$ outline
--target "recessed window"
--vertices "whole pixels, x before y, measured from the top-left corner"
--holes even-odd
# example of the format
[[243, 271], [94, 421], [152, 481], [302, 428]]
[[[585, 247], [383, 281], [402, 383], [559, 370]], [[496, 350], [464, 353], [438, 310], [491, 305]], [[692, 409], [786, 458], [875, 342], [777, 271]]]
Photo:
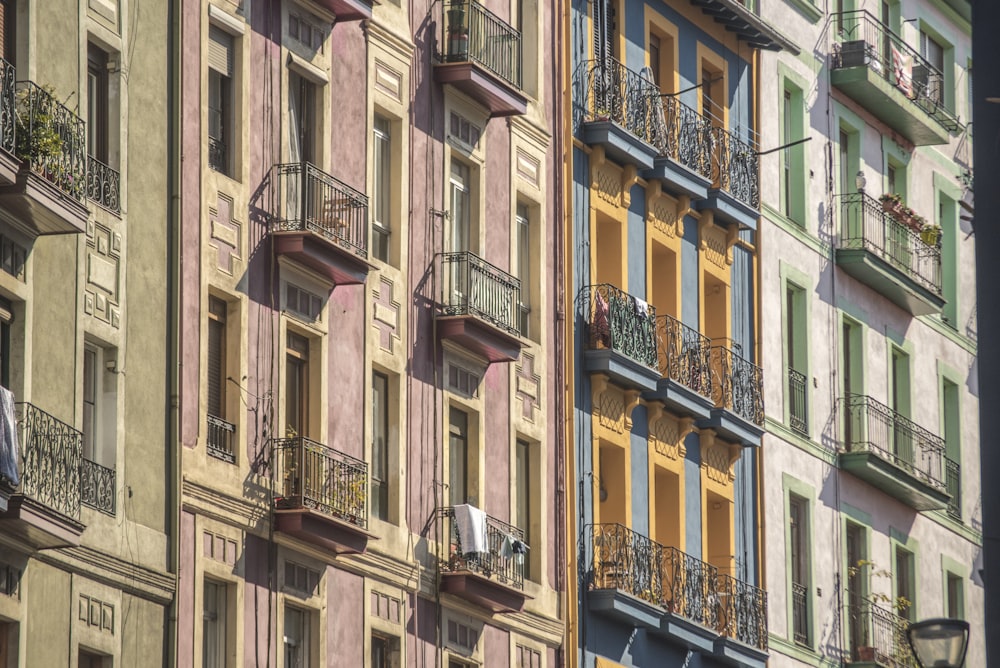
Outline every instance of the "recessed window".
[[88, 152], [91, 157], [107, 164], [109, 159], [109, 95], [108, 54], [97, 46], [89, 43], [87, 68], [88, 108], [87, 128], [88, 136]]
[[399, 668], [401, 663], [400, 658], [400, 641], [397, 637], [373, 633], [371, 637], [371, 653], [370, 668]]
[[286, 310], [298, 316], [307, 322], [314, 322], [320, 320], [323, 304], [323, 298], [316, 294], [291, 283], [285, 283], [285, 306]]
[[284, 586], [286, 591], [291, 591], [303, 597], [308, 597], [315, 594], [320, 580], [320, 573], [317, 571], [291, 561], [285, 561]]
[[520, 281], [519, 304], [519, 329], [521, 336], [528, 337], [530, 328], [532, 281], [533, 277], [531, 269], [532, 263], [531, 243], [532, 232], [528, 206], [519, 203], [516, 211], [517, 259], [518, 277]]
[[311, 664], [310, 653], [310, 634], [311, 628], [310, 615], [307, 611], [286, 605], [284, 613], [284, 632], [283, 636], [284, 654], [284, 668], [310, 668]]
[[305, 162], [316, 163], [318, 158], [318, 149], [319, 129], [317, 109], [318, 98], [316, 85], [293, 71], [289, 71], [288, 96], [289, 111], [288, 118], [289, 158], [291, 162]]
[[232, 36], [216, 26], [210, 26], [209, 33], [208, 64], [209, 68], [208, 83], [208, 143], [209, 165], [212, 169], [228, 176], [232, 175], [232, 152], [234, 144], [234, 135], [233, 126], [235, 117], [233, 108], [234, 50], [234, 41]]
[[322, 52], [325, 36], [325, 31], [318, 23], [318, 21], [309, 19], [295, 14], [290, 14], [288, 21], [289, 36], [300, 44], [313, 51]]
[[309, 436], [309, 342], [307, 338], [289, 331], [287, 335], [286, 358], [286, 382], [285, 405], [286, 437]]
[[202, 658], [202, 668], [225, 668], [227, 664], [227, 637], [228, 612], [227, 601], [227, 586], [221, 583], [205, 580], [203, 591], [203, 628], [202, 641], [203, 645]]
[[464, 117], [452, 111], [450, 117], [450, 137], [457, 140], [468, 147], [473, 148], [478, 145], [481, 135], [481, 131], [479, 127]]
[[372, 488], [371, 509], [372, 515], [382, 520], [389, 520], [389, 475], [390, 477], [388, 436], [389, 430], [389, 379], [384, 373], [372, 372], [372, 431], [371, 454], [371, 482]]
[[469, 418], [467, 413], [456, 408], [452, 407], [449, 412], [449, 497], [452, 505], [469, 503], [469, 482], [468, 478], [469, 446]]
[[388, 262], [392, 215], [391, 202], [394, 185], [392, 181], [392, 138], [390, 121], [384, 117], [376, 115], [374, 119], [373, 136], [373, 191], [371, 200], [373, 216], [372, 239], [372, 252], [374, 257], [384, 262]]
[[810, 560], [808, 530], [808, 503], [805, 499], [790, 493], [788, 501], [789, 515], [788, 524], [791, 571], [792, 607], [792, 622], [793, 638], [796, 643], [811, 647], [811, 632], [809, 622], [810, 597], [809, 592], [809, 566]]

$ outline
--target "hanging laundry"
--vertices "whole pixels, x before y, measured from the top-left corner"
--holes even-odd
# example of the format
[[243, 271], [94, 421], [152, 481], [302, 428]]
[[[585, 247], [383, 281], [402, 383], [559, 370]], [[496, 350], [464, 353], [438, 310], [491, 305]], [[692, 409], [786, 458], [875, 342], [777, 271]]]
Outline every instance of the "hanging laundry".
[[486, 515], [482, 510], [467, 504], [453, 506], [454, 518], [463, 554], [475, 553], [479, 554], [487, 552], [486, 521]]
[[1, 481], [15, 488], [19, 483], [18, 456], [19, 451], [14, 408], [14, 394], [6, 388], [0, 386], [0, 481]]

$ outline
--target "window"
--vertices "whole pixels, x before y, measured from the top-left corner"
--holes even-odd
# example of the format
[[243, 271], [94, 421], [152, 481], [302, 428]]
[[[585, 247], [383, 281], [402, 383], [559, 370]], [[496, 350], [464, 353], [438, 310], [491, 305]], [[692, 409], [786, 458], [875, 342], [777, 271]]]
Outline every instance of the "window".
[[708, 60], [702, 60], [702, 75], [700, 88], [701, 94], [701, 113], [711, 120], [713, 126], [723, 128], [725, 123], [724, 118], [726, 107], [726, 93], [724, 89], [724, 77], [722, 71], [712, 67]]
[[285, 405], [286, 437], [309, 436], [309, 375], [308, 371], [309, 355], [309, 341], [305, 337], [288, 331], [287, 337], [286, 358], [286, 390]]
[[235, 450], [233, 442], [235, 425], [227, 421], [226, 390], [228, 382], [227, 359], [227, 314], [228, 306], [224, 300], [210, 296], [208, 312], [207, 351], [207, 451], [209, 455], [231, 463], [235, 463]]
[[941, 397], [942, 432], [945, 443], [945, 455], [944, 468], [946, 489], [951, 496], [948, 506], [947, 511], [953, 518], [961, 519], [962, 509], [961, 482], [961, 441], [959, 391], [958, 385], [946, 378], [942, 378]]
[[792, 622], [793, 638], [796, 643], [811, 647], [811, 632], [809, 620], [810, 597], [809, 572], [810, 557], [809, 551], [808, 506], [806, 499], [794, 494], [790, 494], [788, 503], [789, 511], [789, 559], [791, 567], [792, 613]]
[[90, 156], [106, 164], [109, 160], [108, 140], [109, 136], [109, 95], [108, 54], [93, 44], [88, 44], [88, 67], [87, 71], [88, 105], [87, 130], [88, 134], [88, 152]]
[[287, 282], [285, 286], [285, 309], [306, 322], [315, 322], [321, 320], [324, 299], [319, 295]]
[[[847, 582], [847, 603], [849, 608], [848, 621], [848, 637], [853, 653], [855, 648], [871, 643], [864, 640], [867, 633], [863, 613], [867, 594], [867, 590], [865, 578], [866, 570], [863, 564], [867, 559], [867, 543], [865, 530], [862, 526], [849, 521], [846, 526]], [[858, 659], [855, 653], [851, 658]]]
[[372, 432], [371, 455], [371, 478], [372, 482], [371, 509], [372, 515], [382, 520], [389, 520], [389, 455], [388, 442], [389, 420], [389, 407], [388, 403], [389, 381], [387, 376], [378, 372], [372, 372]]
[[400, 668], [400, 643], [399, 638], [373, 633], [371, 639], [371, 655], [370, 668]]
[[[788, 218], [801, 226], [806, 226], [806, 175], [808, 171], [805, 165], [806, 144], [785, 147], [782, 153], [782, 170], [783, 212]], [[782, 104], [782, 129], [781, 144], [786, 145], [803, 139], [806, 131], [805, 122], [805, 107], [802, 91], [786, 80]]]
[[77, 664], [78, 668], [110, 668], [113, 661], [112, 657], [87, 650], [81, 647], [79, 651]]
[[384, 262], [389, 261], [389, 247], [391, 228], [391, 196], [393, 185], [391, 173], [392, 162], [391, 143], [391, 124], [389, 120], [377, 114], [374, 119], [373, 138], [373, 182], [372, 205], [373, 217], [372, 252], [374, 257]]
[[203, 635], [202, 668], [226, 668], [228, 655], [227, 646], [228, 629], [227, 608], [227, 587], [223, 584], [205, 580], [203, 591]]
[[16, 65], [15, 60], [16, 53], [15, 47], [16, 43], [15, 34], [17, 18], [16, 11], [16, 0], [0, 0], [0, 49], [2, 49], [2, 57], [10, 63]]
[[99, 394], [97, 385], [98, 377], [97, 367], [98, 363], [98, 350], [87, 345], [84, 350], [83, 393], [83, 456], [93, 461], [97, 436], [96, 432], [98, 424], [98, 398]]
[[922, 94], [920, 88], [925, 88], [927, 97], [939, 103], [943, 103], [944, 80], [947, 74], [945, 63], [945, 48], [925, 31], [921, 30], [920, 35], [920, 49], [921, 55], [937, 72], [922, 73], [923, 81], [917, 79], [922, 75], [918, 71], [914, 73], [914, 83], [917, 88], [916, 94]]
[[531, 312], [532, 273], [531, 268], [531, 230], [528, 207], [523, 204], [518, 204], [516, 215], [517, 241], [517, 259], [518, 277], [520, 281], [519, 304], [519, 329], [521, 336], [529, 337], [529, 323]]
[[895, 589], [896, 595], [895, 608], [899, 615], [915, 622], [915, 588], [914, 557], [913, 553], [897, 545], [895, 552]]
[[234, 137], [233, 126], [235, 118], [233, 106], [233, 87], [234, 69], [233, 65], [234, 41], [232, 36], [216, 26], [210, 26], [209, 33], [208, 64], [209, 68], [208, 87], [208, 138], [209, 166], [214, 170], [229, 176], [232, 176], [232, 150], [234, 146]]
[[289, 36], [307, 48], [313, 51], [322, 52], [325, 36], [324, 31], [318, 24], [318, 19], [301, 17], [295, 14], [289, 14], [288, 21]]
[[[529, 442], [520, 438], [515, 441], [515, 480], [513, 486], [516, 506], [515, 519], [515, 524], [517, 528], [524, 532], [525, 541], [530, 549], [534, 544], [534, 537], [531, 531], [531, 525], [533, 516], [531, 482], [532, 465], [531, 446]], [[526, 579], [531, 579], [531, 558], [524, 560], [523, 574]]]
[[964, 619], [964, 594], [963, 579], [958, 575], [951, 572], [947, 572], [946, 577], [946, 617], [954, 619]]
[[786, 287], [786, 335], [785, 340], [786, 350], [788, 422], [791, 429], [804, 436], [808, 436], [808, 379], [806, 374], [807, 364], [807, 322], [805, 310], [806, 292], [801, 288], [788, 283]]
[[318, 138], [317, 115], [317, 102], [318, 98], [315, 85], [295, 72], [290, 70], [288, 95], [289, 111], [289, 161], [294, 162], [305, 162], [316, 163], [318, 159], [317, 142]]
[[310, 614], [306, 611], [286, 605], [284, 612], [284, 668], [307, 668], [311, 667], [310, 646], [311, 639], [310, 634]]
[[959, 289], [961, 258], [959, 254], [962, 238], [959, 233], [957, 202], [942, 191], [937, 191], [938, 205], [936, 223], [941, 227], [941, 289], [946, 302], [943, 308], [941, 317], [945, 324], [954, 329], [959, 329], [960, 302], [964, 298]]
[[470, 250], [471, 201], [470, 170], [468, 166], [458, 160], [451, 160], [450, 180], [451, 206], [450, 217], [451, 223], [449, 248], [453, 252], [461, 252]]
[[541, 651], [521, 645], [517, 645], [515, 655], [516, 657], [515, 668], [541, 668]]
[[4, 621], [0, 621], [0, 667], [5, 668], [19, 665], [18, 658], [18, 646], [19, 624], [16, 622]]
[[81, 394], [83, 399], [83, 456], [90, 461], [108, 468], [115, 468], [116, 453], [117, 369], [117, 364], [114, 350], [86, 344], [84, 348], [83, 361], [83, 385]]
[[452, 505], [469, 503], [468, 465], [469, 457], [468, 414], [452, 406], [449, 411], [449, 497]]
[[315, 595], [322, 575], [317, 571], [306, 566], [290, 561], [285, 561], [283, 591], [292, 593], [303, 598], [307, 598]]
[[648, 48], [648, 52], [650, 67], [653, 77], [653, 81], [657, 87], [661, 87], [662, 78], [661, 73], [661, 41], [659, 36], [655, 34], [650, 34]]

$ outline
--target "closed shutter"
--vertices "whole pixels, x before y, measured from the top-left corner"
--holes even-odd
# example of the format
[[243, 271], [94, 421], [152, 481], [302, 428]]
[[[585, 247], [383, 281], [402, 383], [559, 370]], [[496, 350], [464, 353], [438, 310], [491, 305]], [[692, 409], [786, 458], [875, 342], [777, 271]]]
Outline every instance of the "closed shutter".
[[226, 305], [224, 301], [216, 298], [210, 298], [209, 310], [210, 316], [208, 323], [207, 396], [208, 403], [207, 408], [208, 414], [214, 417], [225, 418], [224, 411], [225, 355]]
[[208, 55], [208, 64], [210, 68], [218, 72], [225, 77], [231, 77], [233, 70], [233, 39], [229, 34], [217, 27], [211, 25], [209, 34]]

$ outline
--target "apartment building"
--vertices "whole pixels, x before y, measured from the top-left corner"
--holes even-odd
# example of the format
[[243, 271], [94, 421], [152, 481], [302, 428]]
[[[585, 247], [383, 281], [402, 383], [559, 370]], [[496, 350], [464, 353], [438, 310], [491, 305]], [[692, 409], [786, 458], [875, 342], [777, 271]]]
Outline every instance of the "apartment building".
[[980, 494], [971, 95], [970, 5], [969, 1], [826, 2], [764, 0], [760, 13], [800, 47], [800, 55], [764, 54], [761, 84], [762, 143], [782, 149], [762, 158], [762, 169], [777, 177], [763, 180], [761, 274], [767, 435], [764, 440], [766, 582], [768, 586], [772, 666], [826, 665], [830, 662], [894, 667], [915, 665], [904, 635], [909, 622], [932, 617], [962, 617], [972, 624], [967, 666], [986, 665], [982, 583], [977, 566], [982, 544]]
[[554, 248], [556, 139], [548, 120], [558, 102], [552, 68], [541, 47], [552, 31], [552, 7], [538, 3], [327, 0], [183, 0], [181, 37], [182, 171], [181, 377], [182, 503], [178, 597], [179, 666], [500, 666], [555, 667], [563, 630], [559, 600], [562, 570], [556, 556], [564, 531], [556, 500], [561, 448], [555, 445]]
[[762, 50], [800, 51], [743, 3], [729, 0], [677, 0], [654, 3], [611, 0], [572, 4], [569, 70], [573, 144], [568, 170], [572, 211], [568, 218], [566, 292], [574, 299], [567, 327], [567, 376], [571, 381], [567, 442], [571, 486], [569, 538], [577, 542], [568, 590], [572, 597], [568, 641], [574, 666], [763, 665], [768, 661], [768, 600], [761, 557], [761, 448], [764, 429], [764, 380], [768, 371], [760, 366], [759, 267], [760, 192], [766, 174], [760, 169], [756, 87]]
[[5, 461], [0, 499], [0, 666], [76, 666], [161, 665], [166, 649], [167, 610], [175, 589], [168, 554], [170, 488], [167, 471], [167, 369], [166, 172], [147, 168], [167, 163], [165, 89], [161, 84], [166, 47], [167, 13], [132, 1], [86, 2], [59, 0], [43, 3], [10, 0], [0, 3], [0, 377]]

